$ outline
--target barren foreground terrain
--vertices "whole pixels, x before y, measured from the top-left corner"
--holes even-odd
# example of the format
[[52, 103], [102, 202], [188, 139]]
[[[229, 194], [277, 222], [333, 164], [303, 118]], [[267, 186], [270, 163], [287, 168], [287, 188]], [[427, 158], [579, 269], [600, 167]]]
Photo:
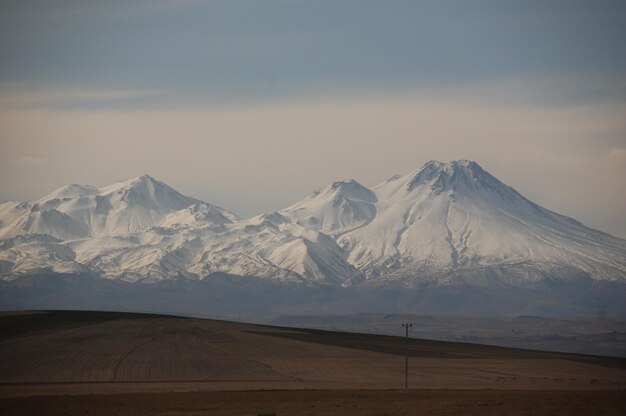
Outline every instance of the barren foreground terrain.
[[410, 359], [410, 392], [403, 392], [405, 342], [403, 338], [311, 330], [298, 330], [212, 320], [153, 315], [99, 312], [25, 312], [1, 315], [0, 320], [0, 414], [186, 414], [256, 414], [264, 412], [283, 414], [548, 414], [626, 414], [626, 360], [570, 354], [541, 352], [479, 345], [411, 339], [408, 344]]
[[323, 415], [334, 416], [357, 415], [518, 415], [625, 415], [626, 403], [623, 392], [609, 391], [604, 392], [489, 390], [412, 390], [406, 393], [398, 390], [316, 390], [284, 391], [219, 392], [198, 392], [154, 394], [136, 393], [111, 395], [53, 396], [5, 399], [0, 404], [0, 413], [10, 415], [126, 415], [131, 416], [148, 415], [257, 415], [261, 413], [275, 413], [279, 415]]

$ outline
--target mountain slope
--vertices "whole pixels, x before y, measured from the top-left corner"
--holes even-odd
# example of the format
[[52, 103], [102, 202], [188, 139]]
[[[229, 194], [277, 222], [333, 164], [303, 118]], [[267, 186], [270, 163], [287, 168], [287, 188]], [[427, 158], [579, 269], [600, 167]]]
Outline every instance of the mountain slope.
[[546, 278], [561, 279], [586, 277], [604, 280], [623, 280], [626, 276], [626, 241], [588, 228], [576, 221], [549, 211], [533, 203], [485, 171], [475, 162], [457, 161], [446, 164], [434, 161], [405, 176], [393, 178], [375, 187], [377, 215], [368, 225], [340, 236], [338, 242], [349, 253], [349, 261], [371, 278], [404, 279], [412, 284], [435, 277], [441, 281], [463, 275], [466, 279], [492, 277], [515, 284], [532, 282]]

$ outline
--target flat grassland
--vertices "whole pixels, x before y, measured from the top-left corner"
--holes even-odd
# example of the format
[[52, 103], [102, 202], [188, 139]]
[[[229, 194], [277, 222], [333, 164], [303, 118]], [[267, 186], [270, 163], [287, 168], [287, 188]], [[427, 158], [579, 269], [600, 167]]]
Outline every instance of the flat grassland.
[[[0, 414], [92, 414], [234, 415], [273, 412], [280, 414], [433, 414], [626, 414], [626, 360], [620, 359], [414, 339], [405, 344], [404, 338], [312, 330], [300, 330], [194, 318], [111, 312], [15, 312], [0, 316]], [[405, 346], [410, 356], [410, 391], [403, 392]]]

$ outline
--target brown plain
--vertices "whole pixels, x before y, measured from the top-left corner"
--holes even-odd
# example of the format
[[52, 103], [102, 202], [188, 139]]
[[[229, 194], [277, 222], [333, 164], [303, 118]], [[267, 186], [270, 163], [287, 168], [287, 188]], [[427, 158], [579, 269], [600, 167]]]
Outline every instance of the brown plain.
[[310, 330], [300, 330], [212, 320], [155, 315], [103, 312], [52, 312], [10, 314], [0, 317], [0, 414], [143, 414], [186, 415], [256, 414], [266, 412], [281, 414], [519, 414], [626, 414], [626, 360], [621, 359], [524, 350], [468, 344], [411, 339], [408, 344], [410, 359], [410, 392], [403, 392], [405, 343], [403, 338]]

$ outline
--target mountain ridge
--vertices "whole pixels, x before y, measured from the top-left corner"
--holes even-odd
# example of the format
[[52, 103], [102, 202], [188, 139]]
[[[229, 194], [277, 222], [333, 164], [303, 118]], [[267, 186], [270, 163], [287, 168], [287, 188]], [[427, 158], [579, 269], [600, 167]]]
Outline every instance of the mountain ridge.
[[427, 284], [450, 285], [454, 284], [532, 286], [545, 279], [626, 282], [626, 241], [589, 228], [575, 220], [542, 208], [493, 176], [474, 161], [460, 160], [447, 163], [432, 161], [403, 176], [395, 176], [369, 189], [353, 179], [334, 182], [284, 209], [244, 219], [222, 208], [181, 194], [167, 185], [147, 175], [132, 178], [99, 188], [75, 184], [64, 186], [34, 202], [8, 202], [0, 204], [0, 279], [9, 280], [40, 273], [81, 273], [89, 271], [110, 279], [150, 282], [181, 278], [201, 281], [216, 273], [306, 284], [327, 284], [336, 286], [401, 284], [412, 288]]

